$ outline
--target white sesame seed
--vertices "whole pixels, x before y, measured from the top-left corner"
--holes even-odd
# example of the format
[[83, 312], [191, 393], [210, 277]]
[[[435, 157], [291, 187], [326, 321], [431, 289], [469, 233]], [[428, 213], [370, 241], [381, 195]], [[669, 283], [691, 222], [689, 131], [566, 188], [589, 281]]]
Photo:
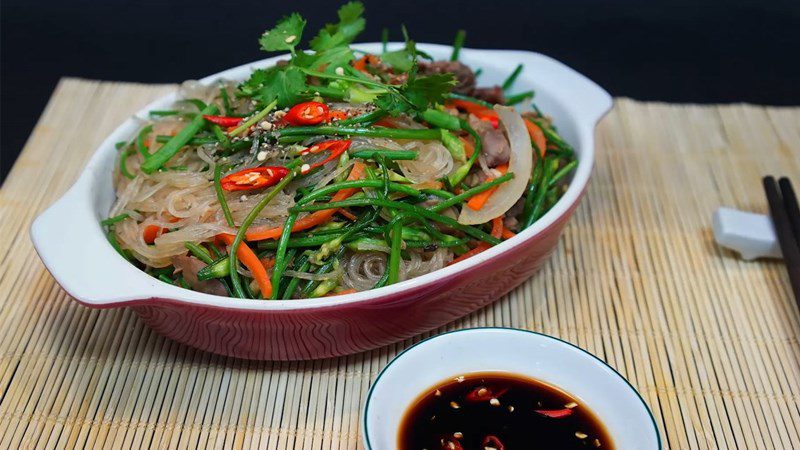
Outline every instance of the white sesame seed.
[[569, 402], [571, 403], [564, 404], [565, 408], [572, 409], [577, 407], [579, 405], [575, 402]]
[[575, 431], [575, 436], [579, 439], [584, 439], [588, 437], [588, 435], [582, 432], [578, 431], [576, 433]]
[[296, 36], [294, 35], [289, 35], [285, 40], [286, 43], [292, 43], [296, 38]]
[[460, 405], [454, 401], [452, 401], [451, 400], [450, 405], [453, 409], [459, 409], [460, 407]]
[[511, 412], [513, 412], [515, 410], [514, 406], [510, 405], [508, 407], [508, 411]]
[[466, 380], [464, 376], [458, 376], [455, 380], [456, 382], [461, 383]]
[[455, 432], [454, 434], [453, 432], [453, 437], [457, 439], [459, 439], [463, 438], [463, 433], [459, 432]]
[[246, 201], [248, 199], [247, 195], [243, 195], [240, 197], [240, 201]]
[[494, 398], [493, 398], [488, 402], [493, 406], [498, 406], [500, 405], [500, 401], [498, 399]]
[[309, 164], [303, 164], [301, 167], [301, 172], [303, 172], [304, 173], [309, 171], [311, 167], [310, 166]]
[[440, 397], [442, 394], [440, 390], [438, 388], [434, 393], [435, 396]]
[[344, 69], [341, 67], [336, 67], [335, 72], [336, 74], [341, 76], [344, 75]]
[[265, 161], [268, 153], [265, 151], [259, 151], [257, 155], [257, 160], [260, 161]]
[[263, 130], [267, 130], [268, 131], [274, 128], [273, 124], [267, 121], [262, 121], [259, 125]]

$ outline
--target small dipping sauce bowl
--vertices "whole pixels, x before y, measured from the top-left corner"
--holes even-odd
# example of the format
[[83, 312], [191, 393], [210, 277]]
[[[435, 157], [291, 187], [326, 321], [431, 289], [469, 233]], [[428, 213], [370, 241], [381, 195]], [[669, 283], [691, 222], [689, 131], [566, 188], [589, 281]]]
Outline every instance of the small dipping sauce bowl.
[[362, 417], [364, 443], [367, 450], [397, 449], [402, 421], [407, 411], [423, 393], [459, 376], [487, 372], [502, 373], [535, 379], [560, 389], [593, 412], [603, 425], [615, 449], [636, 450], [654, 450], [662, 448], [660, 436], [650, 409], [632, 385], [616, 371], [600, 359], [580, 348], [560, 339], [534, 332], [507, 328], [478, 328], [455, 331], [435, 336], [410, 347], [392, 360], [378, 376], [369, 392]]

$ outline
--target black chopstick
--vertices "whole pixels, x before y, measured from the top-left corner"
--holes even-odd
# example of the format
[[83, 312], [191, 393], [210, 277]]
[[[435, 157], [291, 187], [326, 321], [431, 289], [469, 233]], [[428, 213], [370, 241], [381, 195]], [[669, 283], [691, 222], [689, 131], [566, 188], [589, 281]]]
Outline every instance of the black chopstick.
[[789, 217], [790, 223], [796, 240], [799, 246], [800, 244], [800, 206], [789, 178], [783, 177], [779, 179], [779, 185], [783, 199], [785, 208]]
[[800, 210], [798, 206], [796, 196], [788, 179], [782, 177], [780, 186], [782, 193], [778, 189], [778, 184], [773, 176], [763, 177], [763, 183], [768, 201], [773, 223], [784, 258], [795, 299], [800, 307]]

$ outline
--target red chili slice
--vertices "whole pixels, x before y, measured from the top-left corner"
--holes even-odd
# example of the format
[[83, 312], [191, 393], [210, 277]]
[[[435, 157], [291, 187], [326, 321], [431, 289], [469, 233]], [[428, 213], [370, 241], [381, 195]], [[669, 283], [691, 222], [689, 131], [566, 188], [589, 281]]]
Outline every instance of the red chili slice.
[[237, 126], [245, 119], [237, 117], [232, 117], [209, 115], [203, 115], [204, 119], [210, 122], [218, 125], [224, 127], [232, 127]]
[[489, 447], [493, 448], [496, 450], [505, 450], [504, 444], [500, 440], [500, 439], [493, 435], [488, 435], [483, 439], [482, 444], [484, 448]]
[[329, 110], [328, 106], [322, 103], [310, 101], [298, 104], [294, 106], [288, 111], [284, 117], [284, 121], [292, 125], [315, 125], [327, 120]]
[[508, 387], [495, 392], [492, 388], [481, 386], [477, 387], [467, 394], [466, 401], [475, 403], [479, 402], [488, 401], [494, 398], [499, 398], [508, 391]]
[[329, 151], [330, 155], [323, 160], [308, 166], [301, 170], [302, 173], [306, 173], [313, 169], [321, 166], [337, 158], [348, 149], [351, 144], [352, 140], [328, 140], [313, 145], [300, 153], [302, 156], [319, 153], [325, 151]]
[[565, 409], [549, 410], [535, 410], [536, 413], [552, 418], [557, 418], [555, 419], [567, 417], [573, 414], [573, 410], [569, 408], [563, 408]]
[[221, 181], [222, 188], [227, 191], [244, 191], [257, 189], [274, 185], [289, 173], [288, 168], [277, 166], [269, 166], [267, 167], [259, 167], [247, 169], [225, 176]]

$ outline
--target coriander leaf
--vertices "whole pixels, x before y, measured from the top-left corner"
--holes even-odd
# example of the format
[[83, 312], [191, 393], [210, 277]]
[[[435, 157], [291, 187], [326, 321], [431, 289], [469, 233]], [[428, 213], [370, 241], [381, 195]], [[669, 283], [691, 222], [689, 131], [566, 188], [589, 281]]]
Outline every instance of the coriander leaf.
[[445, 73], [441, 74], [435, 74], [423, 77], [411, 77], [403, 88], [404, 95], [417, 110], [422, 110], [428, 107], [429, 104], [444, 103], [445, 99], [445, 94], [449, 93], [456, 86], [456, 81], [452, 73]]
[[413, 56], [406, 48], [394, 51], [386, 52], [381, 55], [380, 59], [396, 71], [405, 73], [411, 70], [413, 66]]
[[431, 75], [423, 77], [417, 77], [412, 73], [405, 85], [394, 87], [387, 93], [380, 95], [375, 101], [376, 106], [394, 116], [413, 110], [422, 111], [428, 108], [430, 104], [444, 103], [446, 94], [457, 84], [453, 74], [448, 73]]
[[283, 69], [275, 67], [267, 70], [258, 70], [254, 72], [250, 79], [243, 83], [239, 88], [241, 95], [251, 97], [263, 105], [277, 100], [279, 108], [296, 104], [303, 99], [304, 93], [307, 89], [305, 74], [295, 67], [290, 66]]
[[294, 13], [283, 19], [272, 29], [265, 32], [261, 37], [259, 41], [263, 50], [268, 51], [283, 51], [287, 50], [294, 53], [295, 46], [299, 44], [306, 21], [298, 13]]
[[252, 72], [250, 78], [239, 85], [237, 95], [241, 97], [251, 97], [257, 93], [266, 80], [269, 71], [278, 70], [274, 67], [268, 70], [262, 69], [257, 69]]
[[406, 73], [412, 70], [416, 62], [418, 56], [428, 59], [432, 59], [430, 55], [417, 49], [416, 42], [409, 37], [406, 27], [402, 25], [402, 31], [405, 42], [405, 48], [389, 52], [384, 52], [381, 56], [381, 61], [387, 64], [397, 72], [401, 72]]
[[344, 46], [352, 42], [355, 37], [363, 31], [365, 24], [365, 20], [361, 17], [364, 11], [364, 7], [362, 3], [357, 1], [352, 1], [342, 6], [338, 11], [339, 22], [336, 24], [327, 24], [317, 35], [311, 42], [311, 49], [318, 52], [330, 49], [336, 47]]
[[324, 51], [320, 51], [313, 54], [302, 52], [297, 53], [293, 62], [294, 65], [314, 70], [332, 73], [338, 67], [342, 67], [347, 66], [354, 58], [353, 50], [346, 46], [332, 48]]
[[394, 116], [404, 113], [410, 110], [410, 105], [403, 97], [403, 96], [394, 91], [379, 95], [374, 101], [374, 104], [380, 109]]

